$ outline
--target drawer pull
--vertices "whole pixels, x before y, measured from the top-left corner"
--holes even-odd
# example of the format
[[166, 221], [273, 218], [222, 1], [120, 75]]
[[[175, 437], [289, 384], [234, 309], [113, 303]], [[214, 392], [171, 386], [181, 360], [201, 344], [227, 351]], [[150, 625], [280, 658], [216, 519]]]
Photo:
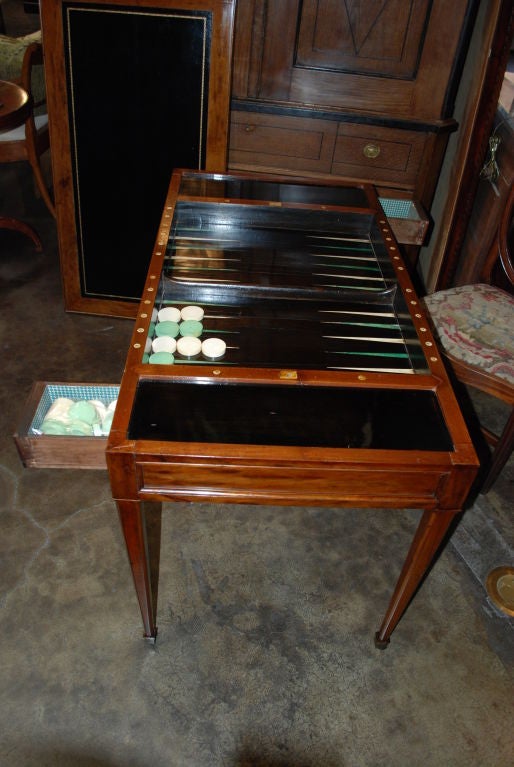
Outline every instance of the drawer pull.
[[369, 159], [374, 159], [378, 157], [380, 153], [380, 147], [374, 144], [370, 143], [364, 146], [363, 152], [364, 156]]
[[246, 133], [250, 133], [255, 131], [256, 126], [253, 124], [246, 124], [244, 128], [244, 130]]

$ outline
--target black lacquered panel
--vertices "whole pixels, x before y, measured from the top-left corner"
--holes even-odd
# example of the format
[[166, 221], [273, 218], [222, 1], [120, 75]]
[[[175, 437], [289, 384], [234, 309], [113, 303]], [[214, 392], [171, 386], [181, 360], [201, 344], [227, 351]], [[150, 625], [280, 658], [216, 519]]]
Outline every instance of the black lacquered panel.
[[205, 165], [212, 12], [177, 10], [172, 7], [151, 8], [102, 4], [95, 6], [71, 0], [62, 5], [69, 109], [69, 117], [81, 289], [83, 297], [139, 300], [142, 290], [172, 171], [176, 167], [201, 168]]
[[335, 187], [288, 183], [264, 181], [227, 176], [202, 176], [184, 173], [180, 187], [180, 195], [197, 196], [225, 199], [239, 199], [320, 205], [333, 205], [366, 208], [370, 205], [366, 192], [361, 188], [354, 186], [339, 186]]
[[[181, 202], [176, 206], [156, 308], [194, 304], [204, 309], [202, 340], [219, 336], [226, 344], [226, 354], [216, 362], [220, 365], [393, 372], [427, 372], [426, 362], [402, 295], [397, 286], [396, 276], [374, 216], [369, 212], [302, 210], [253, 205]], [[199, 365], [211, 363], [200, 354], [187, 362]], [[178, 353], [174, 361], [183, 361]]]
[[[231, 302], [228, 295], [225, 302], [194, 302], [205, 309], [201, 339], [220, 338], [227, 344], [226, 353], [215, 362], [218, 367], [242, 366], [247, 367], [346, 370], [354, 369], [371, 371], [410, 373], [427, 369], [418, 341], [409, 339], [406, 326], [400, 321], [391, 307], [353, 302], [345, 303], [284, 300], [269, 301], [240, 297], [238, 303]], [[192, 365], [211, 365], [213, 361], [200, 355], [184, 359], [176, 352], [175, 362], [186, 362]], [[183, 308], [182, 302], [168, 302], [164, 305]]]
[[282, 296], [311, 298], [361, 294], [370, 298], [383, 294], [395, 285], [394, 273], [372, 215], [269, 208], [270, 207], [200, 203], [177, 205], [163, 274], [172, 284], [164, 287], [177, 300], [192, 300], [191, 290], [203, 288], [259, 294], [263, 298]]
[[288, 385], [193, 383], [143, 380], [138, 384], [127, 438], [168, 441], [289, 446], [447, 451], [453, 449], [436, 397], [428, 391], [372, 389], [350, 389]]

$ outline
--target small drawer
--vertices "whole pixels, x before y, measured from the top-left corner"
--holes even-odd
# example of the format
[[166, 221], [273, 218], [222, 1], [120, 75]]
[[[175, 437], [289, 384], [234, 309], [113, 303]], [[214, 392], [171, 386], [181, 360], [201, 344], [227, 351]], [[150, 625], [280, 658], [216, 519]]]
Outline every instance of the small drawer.
[[414, 184], [421, 164], [426, 138], [425, 133], [373, 126], [340, 123], [336, 141], [332, 171], [334, 175], [364, 178], [374, 183], [393, 182], [405, 184]]
[[234, 111], [231, 118], [229, 149], [229, 166], [233, 169], [289, 170], [324, 173], [330, 173], [331, 164], [337, 124], [330, 121], [258, 113]]
[[108, 419], [104, 419], [104, 430], [100, 417], [102, 410], [97, 404], [99, 421], [91, 428], [91, 436], [70, 433], [60, 434], [44, 434], [42, 430], [43, 423], [50, 409], [57, 407], [57, 401], [71, 400], [74, 404], [90, 402], [100, 403], [106, 408], [115, 406], [119, 392], [119, 385], [87, 383], [83, 384], [53, 383], [37, 381], [33, 386], [24, 408], [14, 439], [21, 459], [26, 468], [61, 468], [106, 469], [106, 460], [105, 455], [108, 433]]
[[401, 244], [417, 245], [418, 246], [423, 245], [426, 237], [429, 225], [429, 217], [420, 204], [413, 200], [384, 197], [379, 197], [379, 201], [382, 207], [397, 241]]

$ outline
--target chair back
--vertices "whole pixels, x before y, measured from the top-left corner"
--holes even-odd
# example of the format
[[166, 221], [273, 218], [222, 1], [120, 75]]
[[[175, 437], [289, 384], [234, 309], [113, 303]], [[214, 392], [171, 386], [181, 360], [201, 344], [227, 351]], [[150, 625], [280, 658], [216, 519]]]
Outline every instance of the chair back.
[[496, 236], [482, 268], [481, 281], [501, 287], [509, 292], [514, 293], [514, 185], [510, 186]]
[[32, 98], [33, 107], [24, 124], [0, 134], [0, 163], [9, 163], [27, 160], [31, 165], [36, 183], [42, 198], [52, 216], [55, 217], [55, 207], [41, 163], [41, 157], [50, 147], [50, 139], [47, 110], [43, 60], [43, 49], [41, 41], [41, 31], [19, 38], [14, 38], [0, 34], [0, 79], [9, 80], [15, 82], [26, 90]]

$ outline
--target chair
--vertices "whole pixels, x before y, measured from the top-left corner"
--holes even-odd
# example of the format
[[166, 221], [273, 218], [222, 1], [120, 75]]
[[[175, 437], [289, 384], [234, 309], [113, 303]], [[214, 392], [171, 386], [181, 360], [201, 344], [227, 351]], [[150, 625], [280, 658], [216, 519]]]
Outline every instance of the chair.
[[55, 219], [55, 207], [46, 183], [41, 163], [41, 157], [50, 147], [43, 65], [43, 54], [40, 31], [20, 38], [14, 38], [0, 34], [0, 79], [13, 81], [22, 86], [33, 98], [33, 109], [24, 124], [11, 130], [0, 132], [0, 163], [8, 163], [26, 161], [30, 163], [38, 190], [50, 213]]
[[[468, 386], [473, 387], [501, 400], [510, 406], [510, 413], [502, 432], [498, 435], [485, 426], [483, 416], [480, 427], [486, 441], [492, 450], [485, 466], [480, 492], [487, 494], [513, 451], [514, 443], [514, 295], [510, 292], [514, 285], [513, 243], [514, 239], [514, 187], [511, 186], [501, 218], [497, 234], [483, 266], [478, 284], [454, 287], [425, 296], [424, 301], [442, 350], [457, 380]], [[494, 282], [503, 284], [498, 287]]]

